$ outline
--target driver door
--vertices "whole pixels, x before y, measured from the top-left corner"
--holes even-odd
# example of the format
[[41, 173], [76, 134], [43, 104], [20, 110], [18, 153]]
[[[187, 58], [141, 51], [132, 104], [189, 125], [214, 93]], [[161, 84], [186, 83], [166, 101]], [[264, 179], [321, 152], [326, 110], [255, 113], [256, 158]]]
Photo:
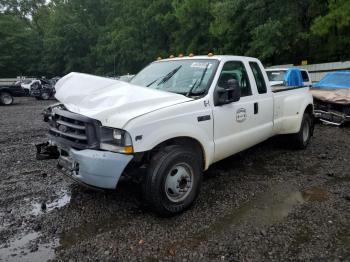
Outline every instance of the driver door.
[[256, 143], [254, 133], [253, 135], [255, 124], [253, 119], [254, 111], [254, 102], [251, 87], [250, 79], [249, 79], [245, 65], [240, 61], [229, 61], [224, 64], [218, 82], [218, 86], [225, 88], [228, 80], [233, 78], [237, 80], [241, 89], [241, 98], [238, 102], [234, 102], [226, 105], [217, 106], [213, 107], [214, 125], [215, 161], [218, 161], [252, 146]]

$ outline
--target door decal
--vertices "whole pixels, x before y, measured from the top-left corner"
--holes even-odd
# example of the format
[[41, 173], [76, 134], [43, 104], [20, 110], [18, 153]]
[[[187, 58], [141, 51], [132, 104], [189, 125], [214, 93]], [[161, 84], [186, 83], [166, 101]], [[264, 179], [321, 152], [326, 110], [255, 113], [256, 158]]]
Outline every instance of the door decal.
[[241, 108], [237, 110], [236, 115], [236, 121], [239, 123], [241, 123], [245, 121], [247, 117], [246, 109], [242, 108]]

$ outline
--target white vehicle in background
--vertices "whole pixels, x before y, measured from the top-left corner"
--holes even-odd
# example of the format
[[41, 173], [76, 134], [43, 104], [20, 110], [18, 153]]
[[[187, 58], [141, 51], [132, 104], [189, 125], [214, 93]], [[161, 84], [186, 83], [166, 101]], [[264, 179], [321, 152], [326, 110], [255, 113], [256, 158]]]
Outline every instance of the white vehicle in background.
[[41, 83], [40, 80], [34, 79], [36, 80], [24, 80], [20, 81], [20, 85], [24, 88], [30, 91], [31, 91], [32, 86], [36, 83], [40, 84]]
[[128, 74], [126, 75], [119, 76], [115, 79], [117, 80], [126, 82], [130, 82], [133, 78], [135, 75]]
[[[266, 69], [266, 72], [271, 86], [279, 86], [284, 85], [284, 79], [285, 75], [289, 68], [274, 68], [272, 69]], [[312, 86], [312, 82], [310, 77], [308, 71], [304, 69], [300, 69], [301, 73], [301, 76], [303, 80], [303, 85], [306, 86], [310, 87]]]
[[203, 174], [212, 164], [257, 144], [275, 135], [288, 134], [295, 147], [302, 149], [307, 147], [313, 132], [313, 99], [308, 87], [291, 88], [287, 90], [272, 91], [265, 71], [260, 61], [254, 58], [237, 56], [213, 56], [209, 55], [168, 59], [153, 62], [136, 75], [130, 83], [84, 74], [72, 73], [62, 78], [56, 85], [56, 99], [61, 103], [50, 107], [44, 112], [44, 120], [50, 124], [48, 143], [37, 145], [37, 159], [58, 159], [58, 165], [68, 177], [86, 186], [108, 189], [115, 189], [121, 176], [139, 176], [142, 181], [145, 199], [157, 213], [167, 216], [182, 212], [191, 206], [199, 193]]

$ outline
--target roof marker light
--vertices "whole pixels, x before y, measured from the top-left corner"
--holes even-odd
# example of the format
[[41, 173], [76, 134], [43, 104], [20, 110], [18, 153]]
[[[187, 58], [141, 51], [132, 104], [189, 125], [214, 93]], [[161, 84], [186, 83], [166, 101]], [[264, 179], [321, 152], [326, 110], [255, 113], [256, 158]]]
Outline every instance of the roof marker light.
[[189, 57], [193, 57], [194, 55], [195, 54], [191, 53], [190, 52]]
[[170, 55], [169, 58], [174, 58], [174, 55]]
[[209, 54], [208, 52], [208, 57], [212, 57], [214, 54], [210, 52]]
[[181, 53], [181, 55], [180, 53], [178, 57], [182, 58], [183, 57], [185, 56]]

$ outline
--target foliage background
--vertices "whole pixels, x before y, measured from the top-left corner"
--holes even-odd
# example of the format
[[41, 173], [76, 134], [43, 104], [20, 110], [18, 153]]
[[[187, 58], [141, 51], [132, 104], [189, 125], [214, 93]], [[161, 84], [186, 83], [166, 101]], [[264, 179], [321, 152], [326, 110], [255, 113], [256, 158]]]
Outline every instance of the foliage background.
[[35, 76], [61, 76], [72, 71], [76, 71], [104, 75], [134, 73], [159, 56], [167, 57], [171, 54], [205, 54], [212, 52], [219, 54], [248, 55], [260, 58], [266, 65], [290, 63], [299, 64], [306, 59], [311, 63], [338, 61], [350, 59], [350, 0], [344, 0], [208, 0], [27, 0], [0, 0], [0, 77], [15, 77], [20, 75]]

